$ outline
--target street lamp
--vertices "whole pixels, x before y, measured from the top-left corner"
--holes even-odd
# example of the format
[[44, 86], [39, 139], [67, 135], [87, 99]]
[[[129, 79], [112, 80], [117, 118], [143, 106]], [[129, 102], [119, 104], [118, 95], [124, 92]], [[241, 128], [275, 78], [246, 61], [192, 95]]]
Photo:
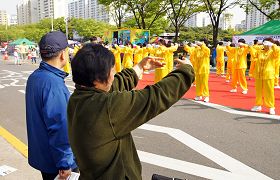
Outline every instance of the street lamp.
[[68, 40], [68, 23], [70, 19], [69, 17], [65, 17], [64, 20], [66, 24], [66, 36]]

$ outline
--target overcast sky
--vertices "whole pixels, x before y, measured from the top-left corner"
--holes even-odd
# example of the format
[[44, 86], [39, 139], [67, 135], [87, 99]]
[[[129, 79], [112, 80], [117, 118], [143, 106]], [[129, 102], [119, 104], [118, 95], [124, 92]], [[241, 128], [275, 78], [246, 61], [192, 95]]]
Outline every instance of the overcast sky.
[[[16, 14], [16, 5], [22, 0], [0, 0], [0, 10], [6, 10], [8, 14]], [[240, 9], [239, 7], [235, 7], [234, 9], [228, 11], [234, 15], [233, 20], [233, 24], [240, 24], [242, 20], [246, 19], [245, 18], [245, 14], [244, 10]]]

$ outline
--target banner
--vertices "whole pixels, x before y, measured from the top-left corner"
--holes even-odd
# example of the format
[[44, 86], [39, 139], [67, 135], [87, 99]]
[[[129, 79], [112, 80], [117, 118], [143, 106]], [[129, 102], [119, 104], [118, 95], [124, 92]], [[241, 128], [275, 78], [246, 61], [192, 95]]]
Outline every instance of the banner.
[[269, 38], [270, 37], [274, 39], [275, 40], [280, 42], [280, 35], [242, 35], [244, 36], [240, 35], [241, 36], [237, 35], [235, 36], [233, 36], [232, 41], [233, 43], [237, 44], [239, 39], [245, 39], [246, 43], [250, 45], [254, 43], [252, 42], [256, 39], [260, 42], [262, 42], [265, 38]]

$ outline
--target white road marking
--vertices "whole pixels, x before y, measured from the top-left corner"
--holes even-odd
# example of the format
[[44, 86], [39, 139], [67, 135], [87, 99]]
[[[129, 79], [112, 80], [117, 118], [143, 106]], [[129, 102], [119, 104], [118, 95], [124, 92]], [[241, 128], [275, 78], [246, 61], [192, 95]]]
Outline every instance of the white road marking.
[[207, 106], [226, 112], [233, 114], [248, 116], [259, 117], [263, 118], [272, 119], [280, 120], [280, 116], [278, 115], [272, 115], [260, 113], [252, 112], [241, 111], [232, 109], [218, 104], [210, 103], [209, 102], [207, 103], [200, 101], [195, 101], [191, 100], [194, 102]]
[[5, 88], [5, 86], [0, 84], [0, 88]]
[[17, 90], [20, 92], [24, 94], [25, 94], [25, 90]]
[[[230, 179], [260, 179], [264, 180], [267, 179], [272, 179], [257, 171], [235, 159], [214, 148], [207, 144], [201, 141], [178, 129], [171, 128], [155, 125], [145, 124], [141, 126], [140, 125], [139, 129], [147, 130], [155, 132], [164, 133], [169, 135], [195, 151], [206, 157], [221, 166], [230, 171], [232, 175]], [[197, 166], [192, 166], [195, 164], [186, 164], [191, 167], [186, 168], [183, 172], [179, 168], [185, 164], [181, 162], [177, 162], [181, 164], [178, 168], [177, 164], [170, 163], [166, 164], [163, 157], [154, 156], [153, 158], [149, 157], [149, 161], [146, 160], [148, 154], [142, 153], [140, 157], [146, 162], [155, 165], [159, 165], [166, 168], [171, 169], [206, 178], [213, 179], [228, 179], [230, 178], [221, 178], [220, 174], [222, 170], [217, 171], [213, 171], [213, 168], [207, 169], [201, 165]]]
[[213, 168], [212, 168], [197, 164], [171, 158], [141, 151], [138, 150], [137, 152], [141, 161], [146, 163], [173, 170], [181, 172], [188, 174], [191, 174], [200, 177], [206, 178], [208, 179], [223, 180], [227, 179], [228, 180], [235, 180], [242, 179], [246, 180], [251, 178], [253, 178], [248, 176], [242, 175], [234, 174], [230, 172]]

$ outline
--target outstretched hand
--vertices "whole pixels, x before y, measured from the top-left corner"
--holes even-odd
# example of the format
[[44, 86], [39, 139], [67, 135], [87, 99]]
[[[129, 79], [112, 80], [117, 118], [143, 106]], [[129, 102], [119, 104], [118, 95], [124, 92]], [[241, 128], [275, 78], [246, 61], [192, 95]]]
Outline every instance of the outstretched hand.
[[176, 66], [178, 69], [181, 65], [185, 64], [188, 64], [192, 66], [192, 64], [189, 59], [183, 60], [182, 60], [178, 58], [174, 59], [175, 62], [177, 62]]
[[143, 69], [144, 70], [153, 70], [153, 69], [162, 67], [167, 63], [163, 62], [163, 58], [157, 57], [153, 57], [147, 56], [149, 57], [145, 57], [139, 64]]

